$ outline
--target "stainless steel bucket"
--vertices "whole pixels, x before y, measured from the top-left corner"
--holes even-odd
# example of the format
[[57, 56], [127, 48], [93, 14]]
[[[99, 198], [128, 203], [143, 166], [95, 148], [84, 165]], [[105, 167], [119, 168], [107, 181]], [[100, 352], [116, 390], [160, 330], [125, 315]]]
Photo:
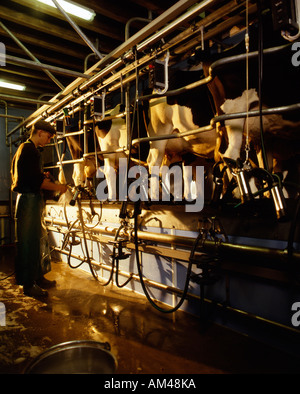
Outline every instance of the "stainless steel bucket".
[[114, 356], [110, 351], [110, 344], [86, 340], [77, 340], [63, 343], [53, 346], [35, 358], [27, 367], [24, 372], [26, 374], [111, 374], [115, 373], [117, 366], [117, 362]]

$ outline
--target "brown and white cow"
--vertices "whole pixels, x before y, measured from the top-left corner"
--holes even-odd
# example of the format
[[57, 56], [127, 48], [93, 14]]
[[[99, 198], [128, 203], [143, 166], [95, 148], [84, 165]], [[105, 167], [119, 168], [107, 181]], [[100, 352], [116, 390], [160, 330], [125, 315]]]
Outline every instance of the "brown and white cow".
[[[273, 108], [293, 105], [300, 102], [300, 69], [292, 65], [291, 58], [292, 54], [291, 48], [279, 34], [274, 33], [270, 24], [268, 20], [264, 26], [267, 33], [263, 45], [264, 49], [278, 46], [278, 50], [269, 50], [262, 54], [261, 61], [263, 68], [258, 70], [259, 56], [249, 57], [248, 62], [248, 76], [246, 72], [246, 59], [228, 63], [216, 67], [215, 61], [220, 59], [220, 55], [213, 56], [209, 61], [203, 64], [206, 77], [212, 69], [213, 79], [208, 85], [214, 101], [217, 115], [228, 114], [258, 109], [260, 98], [263, 108]], [[227, 147], [221, 152], [224, 159], [229, 159], [233, 162], [240, 158], [245, 159], [245, 142], [247, 129], [251, 144], [258, 156], [258, 163], [261, 168], [268, 168], [270, 172], [279, 170], [282, 163], [290, 158], [295, 158], [299, 153], [300, 110], [296, 111], [255, 117], [249, 117], [247, 124], [245, 118], [225, 120], [225, 127], [220, 127], [219, 131]], [[251, 46], [250, 51], [258, 51], [257, 28], [254, 24], [249, 30], [250, 42]], [[244, 42], [227, 51], [225, 55], [231, 58], [240, 54], [245, 54], [245, 46]], [[265, 143], [262, 147], [261, 131]], [[294, 144], [290, 142], [294, 139]]]
[[[83, 140], [83, 134], [79, 135], [68, 135], [66, 132], [66, 139], [72, 159], [73, 160], [78, 160], [78, 162], [73, 163], [73, 170], [72, 177], [75, 187], [82, 186], [91, 186], [92, 179], [96, 173], [96, 164], [95, 157], [91, 156], [91, 157], [83, 157], [83, 149], [84, 145]], [[59, 174], [59, 179], [67, 183], [65, 179], [63, 179], [65, 175], [61, 170]], [[92, 131], [88, 131], [88, 139], [92, 139], [91, 132]], [[89, 149], [93, 152], [94, 147]]]
[[[95, 131], [101, 151], [110, 153], [103, 153], [104, 164], [103, 168], [98, 169], [104, 173], [108, 190], [107, 197], [109, 201], [116, 200], [117, 195], [116, 184], [116, 174], [118, 170], [120, 158], [127, 158], [127, 154], [126, 151], [128, 142], [127, 141], [127, 132], [125, 119], [122, 117], [116, 117], [109, 120], [97, 121], [95, 124]], [[120, 113], [120, 105], [117, 105], [113, 110], [106, 114], [113, 117]]]
[[[149, 113], [148, 136], [165, 135], [193, 130], [199, 127], [209, 125], [213, 114], [209, 98], [209, 92], [206, 86], [176, 97], [161, 97], [157, 99], [150, 100], [149, 107]], [[216, 144], [216, 132], [213, 128], [209, 131], [176, 139], [168, 139], [150, 142], [150, 147], [147, 162], [150, 175], [154, 167], [159, 167], [177, 162], [183, 162], [183, 177], [190, 180], [191, 163], [211, 169], [213, 162]], [[108, 191], [107, 196], [108, 200], [116, 200], [117, 193], [116, 186], [116, 176], [120, 158], [127, 158], [127, 136], [125, 118], [115, 116], [119, 114], [120, 109], [118, 104], [112, 111], [105, 113], [112, 119], [100, 121], [95, 120], [95, 131], [105, 165], [99, 168], [103, 173], [107, 183]], [[176, 83], [187, 84], [199, 79], [200, 73], [193, 72], [177, 71], [176, 76], [171, 82], [172, 88], [176, 87]], [[68, 141], [72, 157], [82, 155], [82, 141], [77, 137], [71, 137]], [[191, 183], [184, 180], [184, 196], [191, 201]], [[78, 163], [74, 168], [74, 174], [79, 168], [79, 175], [83, 175], [83, 163]], [[159, 190], [151, 190], [151, 195], [158, 196]], [[151, 186], [158, 187], [158, 183], [154, 182]]]
[[[149, 113], [148, 136], [153, 137], [158, 135], [163, 136], [167, 136], [174, 133], [181, 133], [198, 129], [200, 127], [209, 126], [214, 114], [212, 110], [208, 89], [205, 85], [175, 96], [154, 98], [149, 101]], [[188, 175], [186, 171], [190, 171], [190, 167], [193, 161], [199, 166], [203, 166], [206, 170], [211, 167], [214, 159], [217, 135], [215, 129], [211, 127], [211, 130], [183, 137], [184, 138], [154, 140], [150, 142], [150, 147], [147, 162], [150, 175], [155, 167], [162, 167], [163, 165], [178, 161], [182, 161], [183, 176], [184, 188], [183, 195], [187, 200], [191, 199], [192, 190]], [[171, 76], [169, 84], [171, 90], [188, 85], [200, 79], [203, 72], [193, 71], [186, 71], [176, 70]], [[203, 193], [203, 190], [196, 190], [195, 193]], [[154, 189], [153, 193], [157, 195], [158, 191]]]

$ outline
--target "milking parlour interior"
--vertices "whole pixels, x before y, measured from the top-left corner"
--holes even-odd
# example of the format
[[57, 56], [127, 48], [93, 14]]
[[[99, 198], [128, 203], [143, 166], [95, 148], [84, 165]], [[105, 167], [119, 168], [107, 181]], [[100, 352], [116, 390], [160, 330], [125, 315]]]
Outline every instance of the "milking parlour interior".
[[[1, 151], [0, 370], [1, 374], [102, 374], [104, 388], [125, 388], [126, 375], [180, 375], [188, 377], [190, 388], [201, 387], [197, 376], [205, 374], [299, 373], [300, 333], [300, 2], [296, 0], [202, 0], [156, 1], [140, 0], [78, 0], [74, 1], [2, 0], [0, 7], [0, 113]], [[18, 282], [16, 270], [20, 256], [21, 234], [27, 232], [16, 212], [22, 198], [42, 197], [42, 228], [38, 250], [40, 265], [46, 267], [47, 290], [41, 285], [39, 295], [28, 292], [24, 283]], [[45, 123], [50, 127], [48, 143], [37, 145], [42, 161], [40, 186], [48, 182], [57, 185], [50, 190], [39, 186], [38, 190], [12, 188], [17, 150], [34, 138], [30, 131]], [[27, 160], [18, 167], [18, 176], [30, 167]], [[32, 175], [26, 172], [27, 186]], [[112, 381], [108, 374], [120, 375]]]

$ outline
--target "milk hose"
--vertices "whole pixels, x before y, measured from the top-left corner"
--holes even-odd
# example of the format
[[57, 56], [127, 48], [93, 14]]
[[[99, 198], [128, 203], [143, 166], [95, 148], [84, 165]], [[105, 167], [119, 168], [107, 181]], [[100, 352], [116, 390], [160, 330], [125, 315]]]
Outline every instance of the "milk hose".
[[138, 223], [137, 225], [138, 219], [138, 211], [139, 211], [135, 205], [134, 216], [134, 238], [136, 257], [138, 271], [140, 279], [140, 282], [146, 297], [152, 306], [159, 311], [163, 313], [170, 313], [174, 312], [180, 308], [184, 301], [186, 297], [188, 289], [191, 274], [192, 266], [192, 258], [198, 244], [202, 237], [202, 234], [199, 234], [193, 245], [191, 253], [187, 270], [186, 280], [184, 290], [180, 300], [175, 307], [169, 309], [165, 309], [158, 306], [151, 298], [147, 290], [146, 286], [144, 282], [139, 256], [138, 243]]

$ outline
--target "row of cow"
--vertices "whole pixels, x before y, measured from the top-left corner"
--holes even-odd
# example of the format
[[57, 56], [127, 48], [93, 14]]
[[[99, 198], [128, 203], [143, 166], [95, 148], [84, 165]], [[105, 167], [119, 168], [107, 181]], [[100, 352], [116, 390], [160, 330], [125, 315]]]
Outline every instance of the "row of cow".
[[[268, 50], [264, 53], [258, 51], [255, 56], [243, 57], [234, 62], [225, 62], [221, 66], [213, 67], [220, 58], [231, 58], [245, 53], [244, 38], [231, 49], [221, 55], [199, 51], [195, 56], [197, 65], [183, 71], [177, 68], [169, 72], [169, 90], [175, 89], [205, 77], [212, 75], [210, 82], [178, 95], [158, 97], [150, 99], [146, 106], [148, 118], [146, 126], [148, 137], [165, 136], [175, 133], [181, 133], [211, 124], [210, 130], [180, 138], [154, 140], [150, 142], [146, 162], [150, 174], [154, 167], [181, 161], [183, 167], [193, 165], [203, 165], [208, 179], [214, 179], [210, 176], [218, 162], [227, 167], [227, 178], [229, 183], [236, 170], [247, 170], [250, 178], [252, 168], [261, 168], [270, 173], [288, 170], [290, 174], [294, 171], [294, 181], [299, 182], [300, 124], [300, 111], [290, 106], [300, 103], [300, 70], [291, 63], [291, 46], [283, 44], [273, 33], [271, 39], [266, 35], [263, 48], [267, 48], [279, 42], [283, 46], [274, 50]], [[94, 129], [101, 151], [120, 152], [101, 154], [104, 164], [101, 168], [105, 175], [108, 186], [108, 198], [115, 196], [114, 174], [118, 169], [119, 158], [126, 158], [128, 153], [119, 149], [127, 146], [127, 129], [125, 119], [121, 117], [112, 118], [120, 111], [118, 105], [110, 114], [112, 120], [102, 121], [94, 120]], [[262, 116], [241, 117], [218, 122], [210, 122], [215, 116], [286, 106], [288, 111], [281, 113], [274, 113]], [[95, 175], [95, 162], [92, 157], [83, 163], [75, 164], [73, 176], [75, 185], [83, 184], [85, 178]], [[79, 159], [82, 155], [83, 146], [80, 142], [80, 137], [69, 137], [65, 134], [73, 159]], [[257, 50], [257, 26], [249, 30], [251, 51]], [[208, 186], [210, 197], [214, 187], [213, 183]], [[191, 190], [185, 190], [186, 197]]]

